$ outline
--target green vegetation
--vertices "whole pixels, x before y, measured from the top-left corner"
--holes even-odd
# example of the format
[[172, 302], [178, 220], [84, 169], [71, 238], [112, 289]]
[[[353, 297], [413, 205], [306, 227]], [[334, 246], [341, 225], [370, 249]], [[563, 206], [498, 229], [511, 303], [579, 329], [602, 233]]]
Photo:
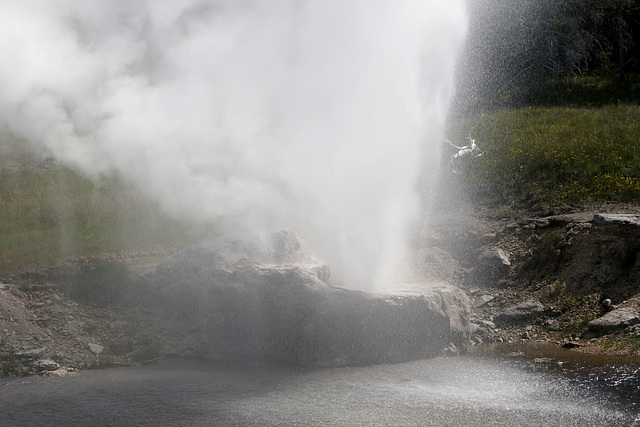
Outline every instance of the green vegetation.
[[600, 105], [613, 102], [637, 102], [639, 93], [637, 84], [640, 71], [640, 8], [635, 0], [574, 0], [570, 1], [510, 0], [477, 0], [469, 3], [469, 31], [464, 50], [464, 66], [458, 70], [460, 82], [455, 103], [457, 109], [468, 114], [472, 111], [482, 111], [553, 103], [567, 105], [565, 101], [579, 96], [593, 104]]
[[14, 354], [6, 353], [0, 353], [0, 376], [4, 377], [11, 376], [25, 376], [30, 374], [33, 369], [30, 367], [26, 367], [19, 362]]
[[534, 270], [539, 269], [541, 265], [552, 264], [556, 258], [555, 252], [558, 248], [559, 244], [564, 240], [565, 236], [561, 231], [551, 230], [541, 234], [540, 239], [529, 242], [531, 254], [524, 260], [526, 267]]
[[[445, 170], [453, 188], [462, 189], [472, 201], [488, 207], [511, 206], [528, 208], [538, 203], [550, 205], [613, 201], [618, 202], [632, 202], [640, 200], [640, 106], [635, 103], [586, 108], [562, 107], [533, 107], [500, 111], [486, 115], [454, 120], [449, 127], [448, 137], [453, 141], [463, 141], [469, 129], [474, 128], [472, 134], [483, 153], [481, 157], [461, 159], [455, 167], [457, 174]], [[442, 167], [449, 169], [449, 159], [445, 154]]]
[[61, 365], [64, 365], [65, 361], [65, 360], [64, 356], [56, 354], [55, 354], [51, 356], [51, 360]]
[[640, 337], [636, 335], [632, 335], [628, 334], [623, 331], [617, 331], [602, 338], [603, 343], [602, 344], [604, 349], [607, 350], [617, 352], [623, 351], [632, 354], [637, 354], [640, 350]]
[[582, 297], [573, 294], [566, 284], [558, 280], [554, 280], [553, 282], [545, 286], [542, 291], [539, 298], [542, 303], [556, 307], [561, 310], [565, 317], [563, 321], [567, 322], [572, 315], [568, 315], [573, 309], [580, 308], [587, 304], [586, 300]]
[[571, 296], [568, 287], [562, 281], [556, 280], [549, 285], [545, 291], [541, 296], [540, 300], [545, 303], [552, 302], [556, 302], [564, 299]]
[[94, 182], [69, 169], [29, 159], [26, 165], [0, 167], [0, 273], [6, 273], [27, 268], [53, 264], [58, 261], [74, 257], [96, 257], [105, 254], [138, 251], [151, 251], [184, 246], [192, 242], [193, 237], [189, 237], [190, 227], [173, 220], [159, 210], [158, 206], [134, 189], [115, 178], [106, 178]]

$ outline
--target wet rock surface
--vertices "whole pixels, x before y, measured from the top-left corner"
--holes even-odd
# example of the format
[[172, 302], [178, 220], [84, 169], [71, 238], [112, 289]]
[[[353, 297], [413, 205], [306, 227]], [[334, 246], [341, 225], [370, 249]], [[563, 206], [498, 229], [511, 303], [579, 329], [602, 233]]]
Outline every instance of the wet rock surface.
[[157, 266], [154, 272], [144, 276], [168, 316], [186, 321], [191, 332], [190, 345], [165, 350], [187, 356], [196, 356], [237, 363], [276, 363], [321, 366], [338, 366], [406, 361], [438, 355], [452, 342], [462, 343], [468, 336], [468, 302], [464, 293], [443, 283], [419, 284], [409, 282], [396, 291], [373, 294], [333, 287], [329, 283], [329, 269], [326, 264], [301, 250], [294, 233], [280, 233], [271, 237], [268, 245], [281, 248], [274, 258], [269, 250], [262, 250], [257, 243], [215, 242], [195, 246], [172, 256]]
[[[405, 283], [393, 292], [371, 294], [331, 287], [329, 265], [302, 251], [294, 233], [284, 232], [243, 243], [220, 241], [194, 246], [168, 257], [160, 264], [135, 266], [126, 277], [106, 273], [107, 278], [125, 281], [127, 286], [117, 285], [115, 294], [111, 283], [91, 283], [92, 260], [81, 260], [71, 265], [26, 272], [0, 283], [0, 375], [37, 374], [55, 376], [65, 375], [78, 369], [152, 362], [161, 358], [205, 358], [232, 363], [265, 363], [331, 366], [395, 362], [439, 355], [448, 347], [462, 352], [469, 338], [469, 300], [465, 293], [441, 280], [424, 283]], [[77, 293], [90, 286], [107, 286], [109, 300], [93, 293]]]

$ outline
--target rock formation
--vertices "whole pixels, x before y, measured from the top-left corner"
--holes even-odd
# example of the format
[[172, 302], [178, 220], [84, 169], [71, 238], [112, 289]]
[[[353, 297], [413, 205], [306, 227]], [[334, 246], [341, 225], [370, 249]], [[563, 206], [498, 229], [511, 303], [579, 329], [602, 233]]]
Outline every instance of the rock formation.
[[469, 308], [466, 294], [446, 284], [408, 284], [392, 292], [373, 294], [333, 287], [329, 282], [329, 267], [325, 263], [302, 251], [294, 232], [279, 232], [249, 243], [219, 241], [193, 246], [168, 258], [145, 277], [168, 322], [182, 321], [185, 326], [181, 347], [169, 347], [162, 350], [236, 363], [274, 363], [319, 366], [335, 366], [397, 362], [439, 355], [451, 343], [462, 345], [469, 337]]

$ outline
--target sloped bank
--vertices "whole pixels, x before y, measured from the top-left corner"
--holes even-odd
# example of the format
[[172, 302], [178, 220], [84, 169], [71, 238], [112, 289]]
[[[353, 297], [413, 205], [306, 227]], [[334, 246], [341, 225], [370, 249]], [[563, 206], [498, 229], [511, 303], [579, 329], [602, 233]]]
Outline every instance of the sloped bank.
[[471, 323], [473, 343], [518, 342], [543, 342], [595, 353], [637, 355], [640, 341], [640, 220], [637, 207], [612, 206], [603, 212], [579, 211], [544, 217], [523, 218], [516, 220], [504, 218], [473, 217], [467, 214], [435, 219], [420, 242], [418, 252], [421, 256], [424, 270], [437, 273], [437, 277], [449, 277], [468, 293], [473, 302]]
[[[329, 266], [303, 251], [294, 233], [281, 232], [246, 244], [226, 241], [213, 242], [194, 246], [171, 256], [143, 276], [149, 294], [156, 297], [146, 302], [162, 315], [162, 322], [149, 322], [150, 333], [158, 337], [160, 352], [201, 357], [231, 363], [269, 363], [320, 366], [340, 366], [397, 362], [437, 356], [445, 349], [463, 345], [469, 338], [469, 307], [466, 295], [456, 288], [441, 282], [404, 285], [402, 289], [384, 293], [372, 294], [334, 287], [329, 284]], [[172, 339], [166, 337], [162, 325], [172, 324]]]

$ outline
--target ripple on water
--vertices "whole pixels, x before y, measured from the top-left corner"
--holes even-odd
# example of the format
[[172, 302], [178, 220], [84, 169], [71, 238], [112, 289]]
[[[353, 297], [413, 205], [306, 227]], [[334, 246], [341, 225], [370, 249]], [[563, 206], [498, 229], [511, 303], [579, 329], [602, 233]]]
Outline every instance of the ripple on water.
[[636, 366], [590, 365], [569, 361], [560, 363], [541, 360], [483, 355], [453, 358], [440, 358], [392, 365], [310, 370], [276, 369], [227, 369], [204, 364], [170, 363], [147, 367], [124, 368], [84, 372], [74, 377], [49, 379], [45, 378], [5, 379], [0, 382], [0, 419], [15, 425], [80, 425], [95, 424], [122, 425], [434, 425], [442, 426], [513, 425], [595, 426], [600, 425], [634, 425], [637, 410], [633, 403], [640, 400]]

